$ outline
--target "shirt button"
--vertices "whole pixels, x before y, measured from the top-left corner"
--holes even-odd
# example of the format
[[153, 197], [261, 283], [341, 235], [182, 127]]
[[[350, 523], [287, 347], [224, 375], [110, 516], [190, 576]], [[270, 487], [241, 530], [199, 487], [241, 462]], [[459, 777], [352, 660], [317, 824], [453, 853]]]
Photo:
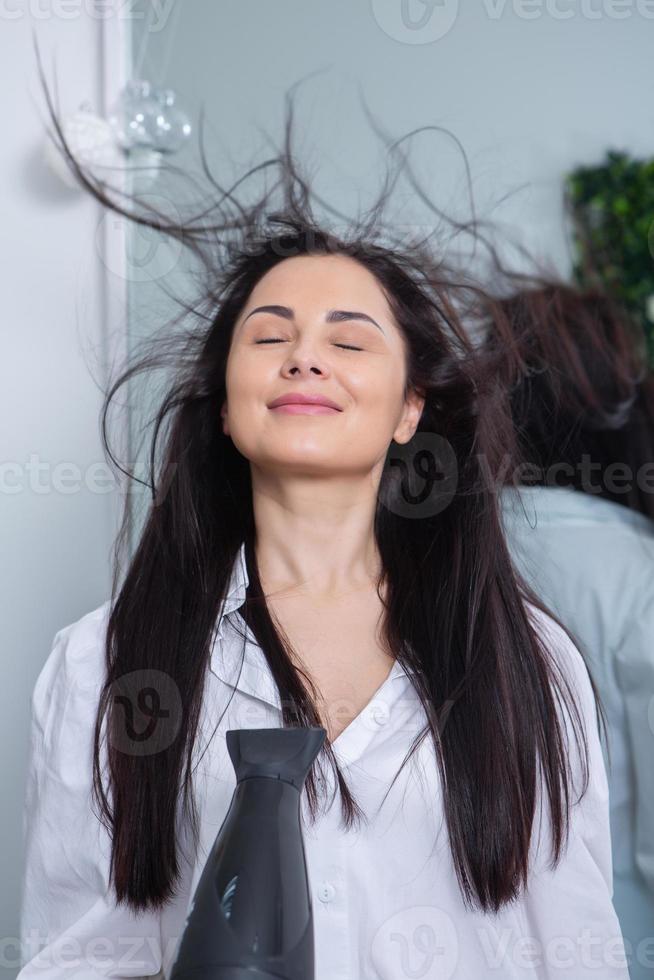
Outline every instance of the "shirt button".
[[318, 896], [321, 901], [325, 903], [331, 902], [335, 895], [335, 888], [328, 882], [323, 882], [318, 889]]

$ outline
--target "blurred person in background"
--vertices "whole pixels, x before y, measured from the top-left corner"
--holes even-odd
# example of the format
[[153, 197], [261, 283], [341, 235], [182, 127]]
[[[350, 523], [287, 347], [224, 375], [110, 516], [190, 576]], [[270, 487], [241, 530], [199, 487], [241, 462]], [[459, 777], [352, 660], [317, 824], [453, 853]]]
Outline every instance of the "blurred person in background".
[[505, 532], [517, 568], [576, 637], [597, 684], [609, 721], [609, 748], [605, 756], [609, 775], [615, 906], [621, 922], [632, 978], [654, 977], [654, 378], [648, 366], [642, 337], [620, 306], [600, 291], [580, 291], [568, 285], [542, 281], [508, 295], [495, 310], [483, 347], [509, 402], [515, 429], [517, 453], [507, 453], [500, 495]]

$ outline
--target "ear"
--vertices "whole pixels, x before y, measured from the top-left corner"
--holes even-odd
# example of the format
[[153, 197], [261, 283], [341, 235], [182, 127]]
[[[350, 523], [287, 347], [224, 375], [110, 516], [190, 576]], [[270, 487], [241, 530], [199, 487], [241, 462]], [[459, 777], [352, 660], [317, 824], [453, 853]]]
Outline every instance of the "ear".
[[403, 444], [408, 443], [415, 433], [421, 418], [425, 400], [425, 394], [414, 389], [412, 387], [407, 394], [405, 400], [405, 404], [401, 420], [397, 427], [393, 436], [394, 441], [399, 444]]

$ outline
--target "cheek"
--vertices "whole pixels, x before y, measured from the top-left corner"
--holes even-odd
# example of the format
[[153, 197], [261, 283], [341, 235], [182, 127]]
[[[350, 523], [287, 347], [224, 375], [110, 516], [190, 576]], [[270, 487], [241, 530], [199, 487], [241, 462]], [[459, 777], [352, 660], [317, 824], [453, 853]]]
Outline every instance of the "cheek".
[[358, 404], [363, 408], [374, 410], [385, 416], [394, 418], [403, 407], [404, 379], [402, 372], [398, 373], [397, 364], [387, 362], [383, 364], [368, 364], [350, 369], [347, 373], [347, 386]]
[[262, 390], [262, 384], [265, 379], [265, 372], [262, 372], [262, 364], [255, 359], [249, 358], [240, 352], [234, 352], [228, 360], [226, 368], [226, 387], [228, 403], [238, 405], [239, 410], [247, 410], [248, 404], [251, 403], [253, 394]]

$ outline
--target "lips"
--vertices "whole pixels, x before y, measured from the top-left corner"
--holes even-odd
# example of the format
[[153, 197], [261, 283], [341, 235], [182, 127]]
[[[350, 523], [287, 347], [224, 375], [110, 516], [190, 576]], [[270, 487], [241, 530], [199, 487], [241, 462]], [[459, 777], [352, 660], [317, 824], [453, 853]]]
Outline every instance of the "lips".
[[339, 405], [327, 397], [320, 395], [287, 394], [280, 396], [269, 403], [268, 409], [278, 409], [283, 408], [289, 411], [309, 411], [316, 410], [312, 413], [323, 411], [342, 411]]
[[285, 403], [270, 409], [273, 413], [283, 414], [326, 415], [334, 415], [339, 414], [339, 410], [335, 409], [323, 404], [301, 403]]

